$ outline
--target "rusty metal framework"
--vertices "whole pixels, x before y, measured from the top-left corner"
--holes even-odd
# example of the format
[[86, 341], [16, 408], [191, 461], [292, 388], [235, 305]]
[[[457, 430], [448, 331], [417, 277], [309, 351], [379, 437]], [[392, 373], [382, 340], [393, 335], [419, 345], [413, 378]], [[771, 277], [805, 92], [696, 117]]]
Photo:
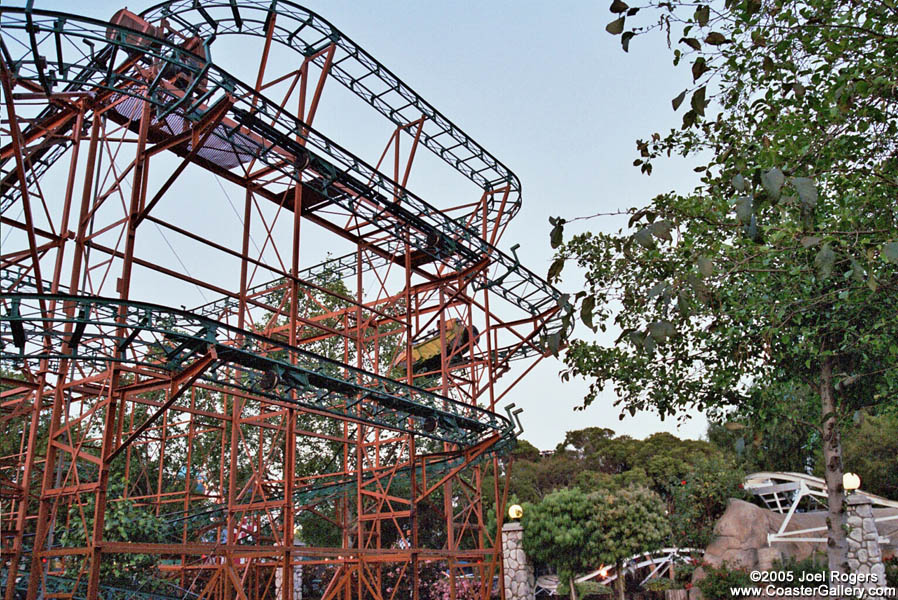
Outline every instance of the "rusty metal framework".
[[[520, 430], [508, 394], [545, 354], [543, 340], [560, 329], [557, 291], [496, 246], [520, 206], [520, 184], [512, 172], [392, 73], [320, 16], [286, 0], [170, 0], [136, 15], [122, 9], [109, 22], [27, 6], [0, 6], [3, 121], [0, 148], [0, 512], [3, 596], [13, 598], [431, 598], [430, 586], [444, 586], [451, 598], [501, 594], [500, 535], [507, 484], [506, 454]], [[367, 162], [314, 127], [325, 90], [336, 86], [389, 132], [378, 161]], [[417, 150], [422, 147], [459, 175], [458, 205], [438, 208], [407, 189]], [[309, 240], [326, 237], [350, 252], [309, 266]], [[175, 248], [201, 258], [203, 272], [192, 276]], [[225, 69], [236, 55], [252, 71], [239, 77]], [[198, 291], [204, 304], [185, 308]], [[228, 192], [243, 196], [240, 212]]]

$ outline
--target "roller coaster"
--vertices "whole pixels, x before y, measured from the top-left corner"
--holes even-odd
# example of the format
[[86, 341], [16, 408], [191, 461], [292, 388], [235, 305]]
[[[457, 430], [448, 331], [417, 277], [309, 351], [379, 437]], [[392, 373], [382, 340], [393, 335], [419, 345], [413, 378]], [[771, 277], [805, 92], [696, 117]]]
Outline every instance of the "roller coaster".
[[[25, 5], [0, 7], [0, 80], [4, 113], [0, 146], [0, 531], [3, 597], [16, 598], [350, 599], [430, 598], [436, 571], [453, 600], [474, 581], [477, 596], [490, 599], [501, 576], [501, 527], [508, 487], [506, 455], [522, 430], [510, 394], [547, 352], [546, 340], [564, 328], [559, 292], [498, 247], [510, 221], [521, 208], [520, 181], [508, 168], [358, 45], [320, 16], [288, 0], [169, 0], [136, 14], [122, 8], [107, 21]], [[412, 168], [425, 158], [444, 170], [459, 203], [429, 202], [409, 190]], [[318, 129], [326, 115], [331, 129], [384, 135], [355, 153]], [[308, 263], [320, 244], [349, 252]]]

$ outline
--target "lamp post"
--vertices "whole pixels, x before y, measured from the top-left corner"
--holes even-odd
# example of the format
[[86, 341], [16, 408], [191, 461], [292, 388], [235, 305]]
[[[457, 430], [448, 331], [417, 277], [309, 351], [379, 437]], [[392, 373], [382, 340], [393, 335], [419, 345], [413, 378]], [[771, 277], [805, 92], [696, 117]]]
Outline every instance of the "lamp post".
[[858, 475], [850, 472], [843, 473], [843, 487], [848, 495], [857, 490], [860, 486], [860, 479]]

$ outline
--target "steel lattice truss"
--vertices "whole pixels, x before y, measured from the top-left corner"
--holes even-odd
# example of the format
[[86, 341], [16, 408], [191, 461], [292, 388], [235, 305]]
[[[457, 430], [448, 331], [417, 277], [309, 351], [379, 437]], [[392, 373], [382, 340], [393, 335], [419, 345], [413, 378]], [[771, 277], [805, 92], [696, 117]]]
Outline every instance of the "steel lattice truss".
[[[110, 22], [26, 6], [0, 8], [3, 108], [0, 187], [0, 523], [3, 597], [134, 598], [419, 598], [437, 573], [453, 599], [462, 585], [490, 598], [501, 569], [499, 536], [509, 475], [503, 457], [521, 430], [507, 395], [545, 354], [544, 339], [560, 330], [559, 293], [497, 246], [521, 204], [520, 182], [509, 169], [349, 38], [315, 13], [284, 0], [172, 1], [136, 14], [120, 10]], [[315, 116], [328, 108], [323, 91], [336, 85], [388, 133], [380, 159], [368, 162], [315, 127]], [[459, 204], [439, 207], [409, 190], [409, 177], [419, 147], [460, 177]], [[312, 230], [349, 253], [310, 265], [303, 242]], [[153, 527], [136, 537], [121, 524], [122, 512]], [[203, 273], [192, 275], [174, 246], [194, 253]], [[205, 297], [203, 305], [186, 309], [184, 291]], [[118, 564], [141, 564], [143, 573], [120, 574]], [[242, 195], [242, 215], [230, 194]]]

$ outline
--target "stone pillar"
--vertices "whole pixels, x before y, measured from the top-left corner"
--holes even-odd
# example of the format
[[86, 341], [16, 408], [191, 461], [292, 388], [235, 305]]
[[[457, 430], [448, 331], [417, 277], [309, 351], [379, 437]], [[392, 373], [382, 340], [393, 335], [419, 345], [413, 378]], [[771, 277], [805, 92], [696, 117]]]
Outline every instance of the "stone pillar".
[[871, 502], [869, 498], [861, 494], [853, 494], [848, 496], [846, 500], [847, 514], [847, 522], [849, 527], [848, 544], [848, 565], [852, 573], [867, 574], [872, 574], [876, 576], [876, 582], [864, 582], [858, 583], [858, 587], [871, 588], [882, 588], [886, 586], [885, 577], [885, 572], [879, 540], [879, 534], [875, 523]]
[[520, 522], [510, 522], [503, 525], [502, 532], [502, 547], [504, 575], [505, 600], [535, 600], [535, 581], [533, 567], [523, 549], [523, 529]]
[[[296, 564], [293, 568], [293, 600], [302, 600], [303, 564]], [[275, 569], [275, 592], [276, 598], [283, 598], [286, 596], [283, 586], [283, 570], [279, 567]], [[295, 546], [305, 546], [306, 544], [299, 539], [298, 534], [294, 539]]]

